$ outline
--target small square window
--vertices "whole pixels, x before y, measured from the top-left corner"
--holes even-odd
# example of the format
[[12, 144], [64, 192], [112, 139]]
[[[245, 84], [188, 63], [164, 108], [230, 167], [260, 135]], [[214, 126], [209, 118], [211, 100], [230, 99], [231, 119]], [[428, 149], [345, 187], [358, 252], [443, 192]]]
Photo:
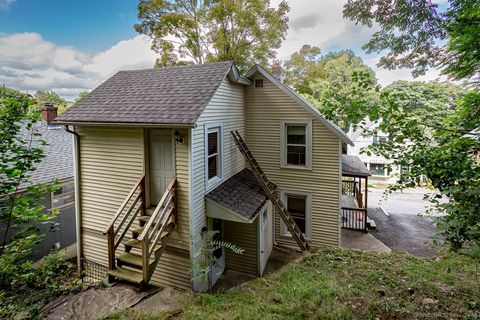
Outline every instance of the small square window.
[[264, 86], [264, 84], [263, 79], [255, 79], [255, 87], [258, 88], [263, 88]]
[[64, 207], [73, 206], [75, 201], [74, 189], [74, 185], [73, 183], [71, 184], [67, 184], [63, 185], [57, 190], [52, 193], [51, 198], [51, 206], [54, 208], [62, 208]]
[[385, 176], [385, 165], [383, 164], [377, 164], [371, 163], [370, 166], [370, 173], [371, 171], [372, 175], [381, 176]]

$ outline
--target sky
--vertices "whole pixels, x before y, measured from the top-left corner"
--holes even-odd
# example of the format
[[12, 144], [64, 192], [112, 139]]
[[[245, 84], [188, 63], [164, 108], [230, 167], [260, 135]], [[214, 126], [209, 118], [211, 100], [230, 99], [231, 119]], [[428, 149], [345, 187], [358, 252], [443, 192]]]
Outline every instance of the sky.
[[[0, 84], [34, 94], [38, 90], [46, 90], [55, 92], [68, 100], [74, 100], [82, 90], [91, 90], [120, 70], [149, 68], [153, 66], [157, 54], [150, 49], [150, 40], [145, 36], [138, 34], [133, 27], [137, 20], [137, 0], [88, 0], [76, 1], [54, 0], [0, 0]], [[342, 17], [343, 0], [290, 0], [289, 29], [285, 40], [278, 50], [278, 59], [285, 60], [305, 43], [320, 47], [323, 53], [345, 49], [351, 49], [358, 55], [375, 71], [380, 84], [386, 85], [396, 80], [412, 80], [409, 70], [386, 70], [376, 67], [380, 56], [376, 54], [366, 55], [360, 46], [367, 42], [373, 31], [365, 27], [356, 25]], [[416, 80], [433, 80], [438, 78], [438, 70], [431, 70]], [[271, 5], [277, 5], [281, 0], [272, 0]]]

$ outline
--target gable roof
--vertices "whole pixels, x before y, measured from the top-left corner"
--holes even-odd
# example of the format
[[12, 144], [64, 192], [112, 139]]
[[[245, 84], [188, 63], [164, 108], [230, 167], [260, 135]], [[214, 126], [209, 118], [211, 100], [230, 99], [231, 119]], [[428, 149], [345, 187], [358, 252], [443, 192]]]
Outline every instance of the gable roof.
[[[50, 183], [56, 179], [63, 180], [71, 179], [74, 175], [73, 154], [73, 146], [72, 135], [64, 130], [61, 126], [47, 126], [45, 122], [39, 122], [33, 125], [40, 136], [33, 136], [33, 146], [42, 148], [44, 153], [44, 157], [40, 163], [36, 166], [36, 170], [30, 173], [31, 177], [20, 186], [21, 190], [31, 185], [41, 183]], [[22, 123], [21, 133], [22, 137], [29, 139], [30, 133]], [[44, 146], [39, 143], [39, 139], [44, 141], [48, 144]]]
[[258, 72], [266, 78], [273, 83], [281, 90], [291, 98], [295, 101], [308, 112], [322, 123], [332, 132], [340, 138], [340, 140], [348, 144], [353, 145], [353, 143], [346, 133], [334, 123], [332, 121], [328, 120], [319, 112], [317, 108], [304, 99], [302, 96], [270, 74], [264, 69], [259, 65], [255, 65], [246, 73], [245, 77], [250, 78], [254, 73]]
[[88, 96], [82, 99], [57, 118], [55, 123], [66, 124], [111, 123], [137, 125], [170, 125], [193, 126], [216, 91], [222, 81], [232, 69], [236, 70], [232, 61], [224, 62], [141, 70], [123, 71], [118, 72], [91, 92]]

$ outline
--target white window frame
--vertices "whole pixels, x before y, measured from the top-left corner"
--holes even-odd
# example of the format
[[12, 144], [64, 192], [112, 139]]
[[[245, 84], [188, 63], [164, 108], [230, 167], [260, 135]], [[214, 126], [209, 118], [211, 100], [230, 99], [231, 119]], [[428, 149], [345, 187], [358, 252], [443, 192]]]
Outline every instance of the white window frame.
[[[219, 185], [223, 179], [224, 173], [223, 174], [224, 165], [223, 160], [224, 162], [224, 129], [223, 122], [214, 122], [210, 123], [206, 123], [204, 127], [205, 127], [204, 137], [205, 139], [204, 152], [204, 160], [205, 164], [204, 168], [205, 172], [205, 186], [207, 192], [211, 190], [215, 187]], [[218, 131], [218, 143], [217, 147], [218, 153], [218, 164], [219, 168], [218, 175], [210, 179], [208, 177], [208, 133]]]
[[[299, 119], [297, 120], [281, 120], [280, 135], [281, 135], [280, 144], [280, 167], [283, 168], [299, 169], [303, 169], [312, 170], [312, 119]], [[306, 125], [306, 144], [305, 165], [295, 165], [287, 163], [287, 125]]]
[[[309, 240], [311, 239], [312, 227], [312, 194], [309, 192], [295, 190], [283, 189], [280, 192], [281, 199], [284, 205], [288, 208], [287, 201], [287, 195], [306, 197], [305, 229], [305, 233], [304, 236]], [[280, 236], [285, 237], [291, 238], [292, 237], [284, 221], [280, 217]]]
[[61, 189], [65, 186], [69, 185], [73, 185], [73, 190], [66, 193], [62, 193], [61, 195], [64, 196], [65, 194], [69, 194], [71, 193], [74, 197], [74, 201], [69, 203], [60, 205], [55, 207], [53, 201], [54, 201], [55, 193], [56, 192], [51, 192], [50, 197], [50, 208], [62, 209], [64, 208], [73, 207], [75, 204], [75, 185], [73, 181], [69, 181], [71, 182], [65, 182], [60, 184], [59, 187]]

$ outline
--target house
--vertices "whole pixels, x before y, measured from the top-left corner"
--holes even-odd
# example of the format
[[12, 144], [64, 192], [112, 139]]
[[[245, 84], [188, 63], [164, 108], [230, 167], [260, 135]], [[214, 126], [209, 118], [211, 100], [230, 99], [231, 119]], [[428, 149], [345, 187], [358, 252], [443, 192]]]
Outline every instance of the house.
[[347, 154], [358, 157], [365, 165], [371, 174], [370, 182], [375, 183], [393, 184], [397, 182], [403, 170], [408, 170], [408, 168], [391, 164], [391, 161], [386, 159], [382, 156], [374, 154], [369, 155], [361, 151], [373, 144], [386, 142], [388, 138], [387, 134], [378, 129], [378, 123], [366, 119], [365, 122], [366, 123], [365, 127], [371, 132], [376, 132], [376, 135], [365, 135], [362, 129], [355, 130], [351, 129], [348, 134], [353, 143], [354, 144], [347, 147]]
[[198, 250], [191, 240], [206, 230], [218, 231], [218, 237], [242, 247], [245, 251], [241, 256], [221, 249], [212, 253], [221, 262], [212, 273], [214, 283], [225, 268], [261, 276], [274, 245], [294, 249], [318, 248], [338, 245], [340, 236], [341, 152], [343, 143], [351, 143], [348, 136], [296, 93], [256, 64], [242, 77], [232, 61], [216, 63], [146, 70], [122, 71], [117, 73], [56, 119], [55, 123], [64, 125], [75, 136], [76, 182], [77, 192], [76, 206], [80, 229], [77, 239], [82, 258], [107, 267], [110, 278], [116, 277], [139, 283], [149, 283], [202, 291], [204, 284], [198, 281], [192, 282], [190, 271]]
[[[41, 119], [38, 123], [34, 124], [34, 128], [39, 135], [33, 137], [33, 143], [38, 145], [37, 140], [43, 140], [48, 144], [43, 147], [44, 157], [41, 162], [36, 166], [36, 170], [32, 173], [30, 178], [22, 183], [19, 188], [18, 193], [22, 193], [26, 192], [29, 185], [50, 183], [58, 179], [60, 182], [58, 190], [52, 193], [45, 194], [43, 202], [45, 212], [49, 213], [53, 207], [59, 209], [59, 213], [54, 219], [54, 223], [58, 226], [54, 231], [44, 230], [45, 236], [40, 244], [36, 246], [32, 249], [33, 259], [38, 260], [49, 253], [53, 248], [60, 249], [66, 249], [68, 256], [76, 256], [75, 244], [76, 239], [74, 196], [73, 153], [73, 140], [71, 135], [63, 130], [62, 126], [52, 125], [51, 121], [57, 116], [57, 108], [47, 104], [41, 111]], [[23, 127], [22, 128], [21, 134], [28, 138], [31, 136], [30, 131]], [[39, 229], [43, 228], [40, 224]]]

